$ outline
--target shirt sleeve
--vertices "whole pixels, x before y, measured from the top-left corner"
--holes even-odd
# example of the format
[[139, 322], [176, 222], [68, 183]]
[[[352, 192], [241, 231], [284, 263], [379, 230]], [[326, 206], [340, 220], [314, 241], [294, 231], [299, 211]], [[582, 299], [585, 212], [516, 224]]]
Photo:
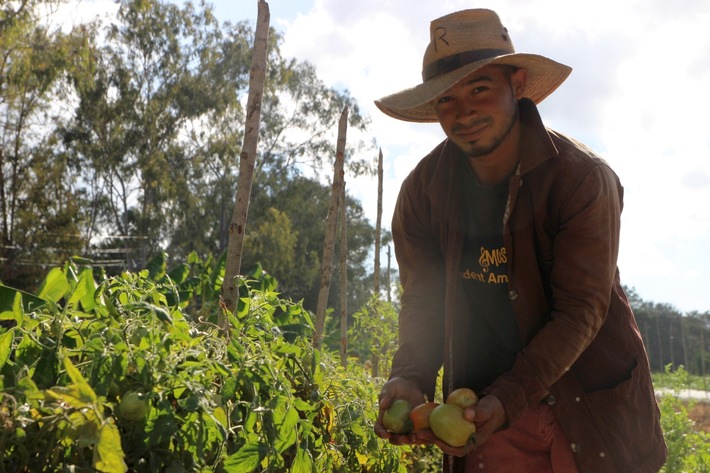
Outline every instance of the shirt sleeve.
[[445, 269], [441, 246], [431, 227], [431, 210], [422, 194], [415, 194], [424, 191], [415, 188], [411, 175], [402, 185], [393, 216], [392, 232], [403, 291], [401, 298], [401, 309], [399, 315], [399, 347], [393, 359], [391, 377], [402, 377], [416, 383], [430, 400], [433, 400], [438, 372], [443, 362]]

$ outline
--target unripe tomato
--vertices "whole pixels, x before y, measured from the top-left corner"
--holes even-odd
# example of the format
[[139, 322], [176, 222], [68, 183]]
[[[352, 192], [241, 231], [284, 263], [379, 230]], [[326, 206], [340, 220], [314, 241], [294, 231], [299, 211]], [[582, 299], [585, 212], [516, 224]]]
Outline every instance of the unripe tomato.
[[446, 443], [454, 447], [460, 447], [466, 445], [472, 438], [476, 430], [475, 425], [464, 418], [464, 410], [458, 406], [444, 403], [438, 406], [432, 411], [429, 419], [431, 429], [435, 435]]
[[389, 432], [396, 434], [407, 434], [411, 432], [412, 426], [412, 422], [409, 416], [411, 410], [411, 406], [409, 402], [402, 399], [398, 399], [393, 402], [383, 415], [383, 423]]
[[120, 412], [124, 419], [131, 421], [137, 421], [142, 419], [148, 414], [149, 405], [147, 397], [143, 394], [133, 391], [129, 391], [123, 396], [119, 406]]
[[426, 402], [415, 407], [411, 410], [410, 414], [410, 418], [412, 421], [413, 427], [413, 431], [417, 432], [424, 429], [430, 429], [429, 417], [431, 413], [440, 403], [434, 402]]
[[466, 388], [458, 388], [451, 392], [447, 398], [445, 403], [456, 405], [464, 409], [474, 406], [478, 403], [478, 397], [472, 389]]

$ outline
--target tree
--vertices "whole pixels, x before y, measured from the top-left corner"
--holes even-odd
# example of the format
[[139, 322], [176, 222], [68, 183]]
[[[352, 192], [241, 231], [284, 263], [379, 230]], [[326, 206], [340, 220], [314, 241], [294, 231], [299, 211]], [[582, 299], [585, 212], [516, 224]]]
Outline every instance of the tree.
[[[262, 193], [251, 203], [250, 214], [255, 216], [248, 232], [244, 260], [242, 266], [246, 270], [260, 263], [279, 281], [278, 290], [289, 298], [303, 301], [305, 308], [315, 312], [320, 280], [321, 257], [325, 227], [324, 218], [327, 214], [330, 192], [330, 187], [314, 179], [301, 176], [289, 180], [271, 196], [266, 196]], [[371, 273], [367, 267], [374, 238], [374, 229], [367, 220], [361, 203], [346, 196], [346, 204], [348, 228], [348, 306], [358, 308], [367, 301], [371, 293]], [[272, 215], [273, 209], [288, 217], [295, 242], [292, 251], [286, 252], [283, 245], [284, 237], [275, 230], [270, 233], [258, 231], [262, 215]], [[337, 268], [332, 278], [328, 307], [340, 307], [337, 295], [340, 290]], [[271, 269], [281, 259], [292, 254], [291, 265], [280, 265], [280, 272]], [[280, 249], [272, 254], [254, 252], [258, 245]], [[282, 245], [272, 242], [256, 243], [260, 239], [273, 239], [280, 238]], [[336, 242], [335, 252], [340, 251], [340, 243]], [[282, 231], [286, 231], [285, 224], [281, 224]]]
[[245, 241], [245, 253], [251, 255], [252, 261], [258, 262], [272, 274], [278, 276], [282, 275], [287, 276], [296, 275], [293, 271], [296, 259], [295, 250], [298, 240], [298, 232], [294, 230], [290, 218], [283, 212], [273, 207], [268, 210], [268, 215], [259, 219], [256, 226], [250, 226], [247, 230], [247, 235]]
[[[237, 185], [236, 162], [242, 150], [244, 114], [253, 32], [247, 23], [218, 23], [207, 4], [178, 6], [158, 0], [122, 0], [115, 22], [79, 25], [65, 44], [65, 54], [47, 53], [47, 59], [66, 66], [41, 104], [58, 113], [33, 115], [44, 140], [22, 140], [14, 181], [8, 144], [3, 143], [4, 239], [15, 245], [19, 234], [35, 243], [23, 245], [38, 254], [46, 249], [46, 263], [61, 264], [67, 255], [77, 254], [105, 264], [109, 274], [142, 267], [153, 254], [164, 251], [178, 261], [194, 251], [203, 258], [224, 253]], [[316, 296], [313, 273], [320, 264], [319, 253], [325, 230], [321, 224], [327, 211], [328, 176], [320, 176], [324, 159], [335, 155], [336, 124], [343, 108], [349, 109], [348, 175], [371, 172], [371, 164], [357, 157], [370, 146], [355, 138], [366, 131], [367, 121], [348, 92], [327, 87], [318, 77], [313, 65], [280, 56], [280, 36], [271, 30], [256, 173], [251, 197], [249, 226], [260, 230], [290, 220], [296, 241], [293, 245], [294, 267], [277, 266], [281, 292], [314, 307]], [[367, 299], [368, 291], [360, 282], [371, 276], [368, 261], [374, 235], [360, 205], [347, 196], [350, 225], [348, 275], [350, 303]], [[261, 253], [245, 256], [243, 268], [261, 261], [276, 263], [281, 254], [266, 255], [270, 242], [255, 242], [264, 232], [251, 234], [252, 247]], [[59, 233], [73, 235], [62, 253], [54, 251]], [[7, 33], [9, 23], [3, 22], [2, 49], [15, 44]], [[3, 98], [8, 96], [9, 75], [2, 75]], [[33, 192], [11, 186], [11, 182], [35, 186]], [[35, 157], [33, 172], [20, 175], [28, 169], [29, 156]], [[20, 212], [11, 197], [25, 199]], [[27, 18], [26, 25], [39, 25], [38, 17]], [[1, 107], [15, 107], [16, 103], [4, 98]], [[45, 148], [28, 148], [41, 141]], [[277, 219], [270, 209], [280, 212]], [[47, 210], [53, 218], [39, 212]]]
[[83, 246], [77, 227], [80, 192], [67, 177], [70, 163], [66, 156], [56, 152], [56, 143], [52, 127], [47, 127], [47, 120], [56, 112], [54, 102], [60, 93], [60, 85], [69, 66], [69, 58], [75, 54], [83, 54], [84, 36], [80, 30], [65, 34], [43, 22], [38, 12], [41, 7], [51, 12], [57, 1], [26, 0], [22, 2], [7, 2], [0, 11], [0, 168], [3, 176], [0, 185], [0, 258], [3, 269], [0, 277], [3, 281], [21, 286], [33, 286], [39, 279], [32, 266], [42, 266], [57, 257], [67, 256]]
[[[166, 241], [171, 241], [175, 231], [186, 227], [184, 220], [195, 221], [194, 213], [200, 213], [200, 196], [195, 192], [204, 189], [203, 183], [213, 177], [209, 154], [205, 157], [205, 151], [236, 151], [231, 145], [235, 140], [220, 133], [209, 134], [212, 129], [224, 130], [224, 121], [229, 120], [229, 128], [243, 117], [237, 91], [243, 87], [248, 64], [242, 27], [222, 32], [208, 7], [197, 11], [188, 3], [183, 9], [158, 1], [124, 1], [119, 10], [117, 24], [105, 28], [106, 42], [96, 49], [96, 67], [75, 79], [79, 102], [73, 123], [63, 131], [66, 145], [81, 159], [82, 181], [92, 184], [92, 214], [97, 215], [87, 233], [104, 233], [137, 238], [136, 265], [144, 261]], [[200, 138], [205, 147], [198, 152], [194, 146], [184, 145], [192, 138]]]

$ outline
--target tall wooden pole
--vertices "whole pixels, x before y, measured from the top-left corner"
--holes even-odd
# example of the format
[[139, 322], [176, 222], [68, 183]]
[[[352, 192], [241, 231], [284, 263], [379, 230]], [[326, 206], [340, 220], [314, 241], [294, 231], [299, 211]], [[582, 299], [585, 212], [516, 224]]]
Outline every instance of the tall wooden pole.
[[376, 220], [375, 239], [374, 271], [374, 292], [379, 298], [380, 290], [380, 257], [381, 235], [382, 204], [383, 184], [383, 155], [380, 147], [378, 161], [378, 187], [377, 210]]
[[[247, 112], [245, 126], [245, 135], [240, 160], [235, 207], [229, 229], [229, 237], [224, 280], [221, 293], [222, 298], [227, 309], [233, 312], [236, 308], [238, 297], [238, 285], [235, 280], [241, 269], [241, 263], [250, 197], [256, 160], [256, 155], [260, 123], [261, 105], [265, 78], [270, 16], [268, 4], [263, 0], [259, 0], [258, 7], [258, 14], [250, 73], [249, 92], [247, 103]], [[222, 315], [219, 322], [222, 327], [226, 327], [226, 318]]]
[[390, 302], [392, 301], [391, 294], [392, 290], [391, 285], [391, 247], [389, 244], [387, 247], [387, 270], [386, 277], [387, 297], [387, 301]]
[[347, 330], [348, 326], [347, 321], [347, 265], [347, 250], [348, 252], [347, 237], [346, 200], [345, 185], [343, 185], [343, 189], [340, 208], [341, 236], [340, 261], [340, 347], [341, 365], [347, 368], [347, 353], [348, 345]]
[[317, 350], [321, 348], [325, 323], [325, 317], [331, 279], [338, 211], [344, 185], [344, 160], [347, 126], [348, 111], [347, 106], [341, 114], [337, 142], [333, 181], [330, 205], [326, 220], [326, 234], [325, 238], [321, 271], [321, 280], [317, 304], [315, 332], [313, 339], [313, 345]]

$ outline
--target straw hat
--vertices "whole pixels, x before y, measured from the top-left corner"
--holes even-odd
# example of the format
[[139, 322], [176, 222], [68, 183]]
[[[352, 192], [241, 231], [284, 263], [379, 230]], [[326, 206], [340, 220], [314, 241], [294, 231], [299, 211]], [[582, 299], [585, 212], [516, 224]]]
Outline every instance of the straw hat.
[[423, 62], [423, 82], [416, 86], [376, 100], [375, 104], [386, 114], [401, 120], [417, 122], [436, 122], [437, 118], [431, 101], [477, 69], [490, 64], [505, 64], [527, 69], [527, 79], [524, 96], [538, 103], [555, 90], [570, 74], [572, 68], [539, 55], [516, 52], [506, 29], [495, 12], [484, 9], [470, 9], [449, 14], [430, 22], [430, 42], [425, 52]]

